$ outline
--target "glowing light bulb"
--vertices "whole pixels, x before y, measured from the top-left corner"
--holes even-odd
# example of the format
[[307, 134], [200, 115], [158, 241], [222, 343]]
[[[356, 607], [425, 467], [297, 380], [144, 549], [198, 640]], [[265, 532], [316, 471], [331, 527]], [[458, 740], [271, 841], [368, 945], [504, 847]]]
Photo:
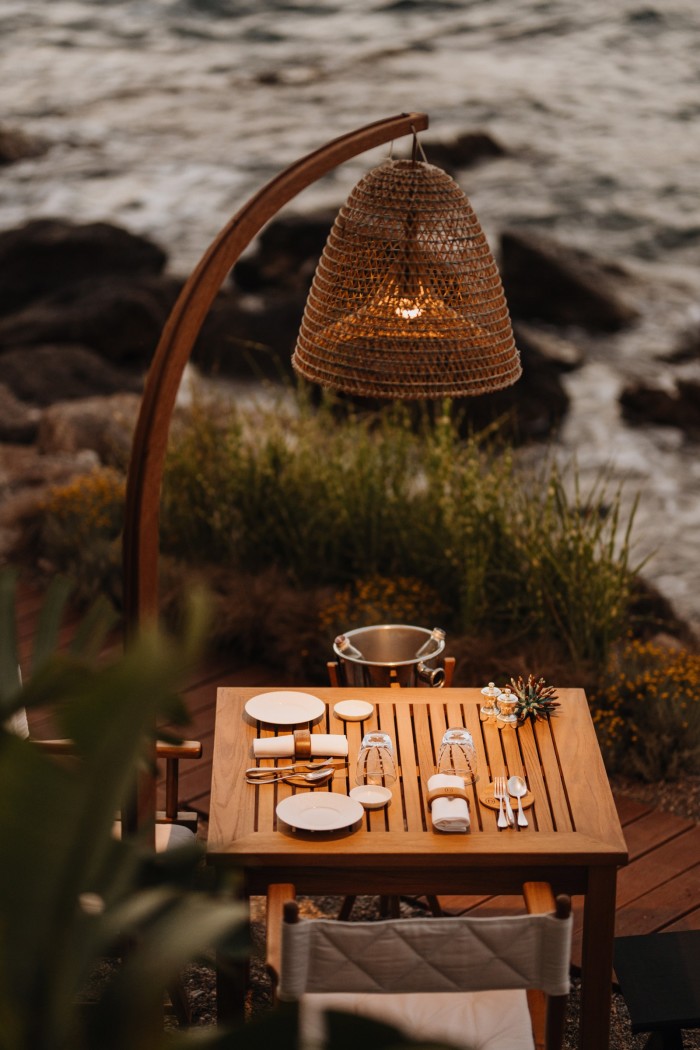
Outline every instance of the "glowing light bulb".
[[414, 300], [403, 298], [399, 300], [399, 302], [395, 309], [395, 314], [400, 317], [407, 319], [411, 319], [420, 316], [422, 312], [420, 308]]

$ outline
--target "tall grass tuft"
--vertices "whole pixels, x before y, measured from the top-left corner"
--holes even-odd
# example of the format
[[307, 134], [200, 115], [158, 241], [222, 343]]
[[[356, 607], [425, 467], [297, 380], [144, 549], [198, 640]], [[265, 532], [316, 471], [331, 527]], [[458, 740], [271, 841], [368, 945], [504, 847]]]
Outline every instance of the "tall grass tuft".
[[373, 415], [336, 414], [332, 400], [313, 410], [302, 401], [292, 410], [258, 408], [252, 416], [199, 403], [171, 446], [162, 501], [163, 550], [192, 564], [217, 563], [228, 571], [261, 572], [275, 567], [294, 588], [334, 587], [338, 594], [353, 583], [378, 577], [420, 581], [441, 598], [449, 628], [460, 634], [486, 632], [508, 638], [539, 636], [560, 639], [573, 665], [604, 664], [611, 644], [625, 630], [633, 571], [630, 565], [630, 536], [633, 514], [622, 523], [619, 490], [609, 497], [603, 483], [584, 496], [574, 474], [572, 496], [564, 474], [550, 466], [537, 478], [518, 470], [512, 449], [498, 440], [498, 435], [465, 438], [448, 403], [433, 421], [414, 422], [403, 407], [395, 405]]

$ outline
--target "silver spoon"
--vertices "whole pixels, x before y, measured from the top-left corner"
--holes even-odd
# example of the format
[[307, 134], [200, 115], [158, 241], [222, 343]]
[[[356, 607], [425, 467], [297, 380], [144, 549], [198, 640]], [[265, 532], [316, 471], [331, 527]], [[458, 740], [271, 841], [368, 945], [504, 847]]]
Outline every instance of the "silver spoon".
[[[258, 776], [252, 777], [246, 776], [247, 783], [254, 784], [269, 784], [290, 781], [297, 783], [321, 784], [333, 778], [334, 768], [325, 768], [305, 773], [298, 772], [279, 775], [273, 775], [266, 778]], [[273, 768], [269, 772], [274, 773]]]
[[523, 810], [521, 799], [527, 792], [527, 786], [523, 778], [516, 776], [511, 776], [508, 781], [507, 785], [508, 791], [510, 795], [517, 798], [518, 802], [517, 824], [522, 827], [528, 826], [528, 822]]

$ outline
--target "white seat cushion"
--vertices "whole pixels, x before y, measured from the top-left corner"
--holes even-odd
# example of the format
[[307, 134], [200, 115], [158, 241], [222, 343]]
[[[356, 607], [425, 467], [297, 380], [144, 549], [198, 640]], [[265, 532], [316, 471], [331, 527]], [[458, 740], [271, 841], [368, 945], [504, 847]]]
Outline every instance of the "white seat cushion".
[[443, 1042], [459, 1048], [464, 1047], [470, 1050], [535, 1050], [525, 990], [516, 989], [467, 993], [421, 993], [399, 994], [325, 993], [303, 995], [300, 1006], [301, 1050], [321, 1050], [325, 1044], [324, 1010], [333, 1009], [372, 1018], [395, 1027], [411, 1039]]
[[[193, 844], [196, 837], [193, 831], [183, 825], [166, 823], [157, 823], [155, 827], [155, 846], [156, 852], [162, 852], [180, 846]], [[114, 821], [112, 832], [115, 838], [121, 838], [121, 821]]]

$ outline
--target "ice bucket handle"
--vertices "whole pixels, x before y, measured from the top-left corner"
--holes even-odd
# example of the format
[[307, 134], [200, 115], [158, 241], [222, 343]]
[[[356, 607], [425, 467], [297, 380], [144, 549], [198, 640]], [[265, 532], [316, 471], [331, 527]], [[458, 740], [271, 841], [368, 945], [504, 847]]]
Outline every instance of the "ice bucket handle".
[[416, 668], [417, 677], [428, 685], [435, 688], [440, 688], [444, 685], [445, 677], [445, 672], [443, 667], [438, 667], [432, 668], [428, 667], [421, 661]]

